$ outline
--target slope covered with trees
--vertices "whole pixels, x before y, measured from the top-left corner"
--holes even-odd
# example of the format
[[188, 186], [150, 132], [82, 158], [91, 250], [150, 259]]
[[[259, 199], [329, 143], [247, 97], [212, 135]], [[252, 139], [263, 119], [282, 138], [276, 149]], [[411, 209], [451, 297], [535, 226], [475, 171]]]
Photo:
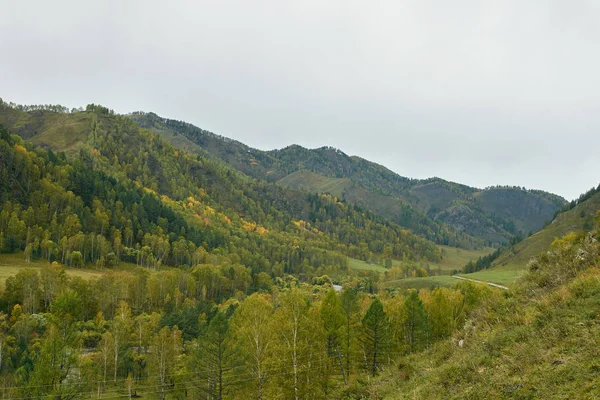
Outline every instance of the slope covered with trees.
[[153, 130], [176, 145], [189, 147], [223, 160], [238, 170], [250, 176], [289, 187], [323, 193], [330, 193], [359, 205], [438, 243], [462, 247], [507, 244], [512, 237], [538, 231], [566, 202], [561, 197], [540, 191], [527, 190], [517, 187], [497, 187], [481, 190], [436, 178], [424, 180], [411, 179], [400, 176], [384, 167], [355, 156], [349, 156], [337, 149], [326, 147], [311, 150], [295, 145], [280, 150], [264, 151], [251, 148], [241, 143], [206, 131], [184, 122], [161, 118], [155, 114], [138, 112], [129, 116], [141, 126]]
[[115, 264], [122, 260], [155, 267], [162, 265], [192, 265], [202, 253], [225, 255], [233, 262], [251, 267], [254, 272], [267, 272], [275, 275], [290, 272], [311, 277], [320, 267], [345, 268], [347, 256], [366, 260], [373, 254], [384, 254], [397, 258], [437, 258], [439, 250], [434, 245], [393, 224], [381, 220], [370, 213], [326, 195], [310, 195], [250, 179], [222, 163], [176, 149], [153, 134], [141, 129], [127, 118], [113, 115], [106, 108], [90, 105], [86, 111], [65, 115], [66, 119], [87, 120], [89, 130], [78, 152], [69, 156], [59, 152], [61, 148], [41, 150], [2, 129], [2, 222], [0, 228], [4, 251], [22, 250], [33, 256], [70, 263], [72, 251], [80, 251], [83, 263]]

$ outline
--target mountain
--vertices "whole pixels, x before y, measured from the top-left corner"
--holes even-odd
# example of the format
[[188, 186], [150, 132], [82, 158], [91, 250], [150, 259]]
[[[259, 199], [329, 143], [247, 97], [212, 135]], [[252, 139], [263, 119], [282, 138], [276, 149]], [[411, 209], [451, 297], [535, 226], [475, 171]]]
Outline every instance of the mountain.
[[320, 193], [330, 193], [365, 208], [418, 234], [439, 244], [448, 244], [460, 247], [471, 247], [506, 244], [515, 236], [524, 236], [539, 229], [552, 218], [555, 212], [567, 203], [559, 196], [536, 190], [528, 190], [518, 187], [494, 187], [482, 190], [436, 178], [421, 180], [403, 177], [382, 166], [356, 156], [349, 156], [339, 150], [329, 147], [307, 149], [297, 145], [292, 145], [280, 150], [264, 151], [251, 148], [239, 142], [217, 135], [184, 122], [162, 118], [152, 113], [136, 112], [129, 116], [141, 126], [152, 130], [178, 147], [187, 148], [202, 154], [209, 154], [224, 161], [244, 174], [291, 188]]
[[[317, 182], [326, 192], [359, 185], [367, 197], [377, 192], [360, 179], [352, 157], [342, 156], [346, 164], [322, 163], [320, 173], [303, 168], [276, 179], [259, 179], [242, 172], [196, 143], [190, 152], [105, 107], [91, 104], [84, 109], [67, 110], [59, 106], [18, 106], [0, 102], [0, 259], [3, 288], [0, 298], [0, 390], [9, 398], [83, 398], [87, 396], [159, 398], [436, 398], [594, 398], [598, 393], [597, 333], [600, 292], [597, 263], [600, 252], [598, 225], [594, 226], [596, 191], [564, 207], [556, 220], [580, 218], [587, 235], [570, 234], [556, 241], [530, 264], [525, 278], [505, 290], [462, 280], [455, 286], [417, 290], [379, 286], [380, 280], [427, 276], [444, 252], [458, 258], [464, 250], [440, 247], [352, 201], [330, 194], [309, 193], [280, 183], [287, 177]], [[443, 193], [466, 193], [479, 202], [479, 191], [433, 179], [426, 191], [442, 187], [435, 200], [439, 208], [448, 202]], [[372, 270], [355, 272], [348, 266], [359, 261]], [[337, 167], [347, 170], [341, 176], [329, 177]], [[170, 141], [190, 141], [174, 133]], [[375, 168], [364, 175], [376, 179]], [[531, 198], [525, 190], [520, 200]], [[384, 190], [386, 179], [376, 185]]]
[[328, 195], [317, 195], [286, 188], [266, 181], [258, 181], [239, 172], [220, 160], [179, 150], [153, 133], [141, 128], [128, 118], [121, 116], [102, 106], [90, 105], [83, 111], [68, 112], [45, 107], [31, 109], [0, 103], [0, 123], [8, 127], [2, 131], [0, 203], [4, 204], [0, 226], [2, 241], [0, 251], [24, 251], [33, 256], [70, 263], [70, 254], [78, 249], [84, 263], [117, 264], [121, 260], [153, 267], [192, 265], [200, 258], [226, 259], [252, 268], [252, 274], [268, 273], [275, 277], [290, 272], [306, 280], [325, 272], [338, 273], [346, 268], [348, 257], [367, 260], [383, 257], [412, 260], [439, 258], [439, 249], [432, 243], [367, 211]]

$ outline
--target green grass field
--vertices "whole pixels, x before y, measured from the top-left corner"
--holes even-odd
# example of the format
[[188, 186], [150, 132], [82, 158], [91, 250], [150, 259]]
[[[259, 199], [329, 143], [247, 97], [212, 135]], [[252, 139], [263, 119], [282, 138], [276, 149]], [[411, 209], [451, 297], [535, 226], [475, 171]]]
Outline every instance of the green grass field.
[[464, 277], [503, 285], [508, 286], [521, 276], [526, 271], [522, 268], [518, 268], [505, 266], [506, 267], [498, 267], [491, 269], [482, 270], [474, 273], [468, 274], [462, 274], [458, 275]]
[[342, 196], [343, 192], [353, 186], [349, 178], [334, 178], [328, 177], [309, 171], [303, 170], [299, 170], [281, 179], [278, 183], [284, 186], [313, 192], [317, 192], [330, 193], [335, 196]]
[[390, 281], [384, 283], [381, 285], [385, 288], [414, 289], [428, 289], [442, 286], [445, 287], [451, 287], [458, 282], [458, 280], [448, 275], [443, 275], [439, 276], [434, 276], [422, 278], [409, 278]]
[[349, 266], [351, 269], [358, 270], [364, 270], [371, 271], [384, 272], [388, 269], [380, 265], [375, 264], [371, 264], [365, 261], [360, 260], [351, 258], [349, 258]]
[[[493, 247], [476, 250], [470, 250], [462, 249], [446, 246], [437, 246], [444, 252], [444, 257], [439, 263], [427, 262], [423, 265], [428, 265], [430, 270], [434, 273], [441, 272], [439, 276], [432, 276], [424, 278], [411, 278], [389, 281], [383, 284], [385, 288], [420, 289], [441, 286], [451, 287], [458, 281], [450, 276], [450, 271], [460, 269], [471, 260], [475, 260], [481, 256], [486, 255], [494, 251]], [[349, 259], [349, 267], [355, 270], [364, 270], [382, 272], [388, 271], [385, 267], [360, 260], [354, 259]], [[508, 276], [504, 271], [498, 279], [484, 279], [483, 277], [465, 276], [474, 279], [485, 280], [495, 283], [506, 284]], [[402, 262], [394, 259], [392, 266], [401, 266]]]
[[600, 207], [600, 194], [596, 194], [575, 208], [563, 213], [559, 214], [553, 222], [543, 229], [537, 232], [516, 245], [511, 251], [504, 254], [495, 261], [493, 265], [496, 268], [500, 268], [508, 270], [515, 269], [524, 269], [531, 258], [543, 252], [547, 251], [550, 245], [555, 239], [560, 238], [570, 232], [583, 233], [586, 225], [591, 226], [594, 218]]
[[[20, 271], [27, 268], [37, 270], [39, 271], [44, 265], [48, 265], [47, 261], [43, 260], [37, 260], [27, 264], [22, 253], [17, 253], [15, 254], [0, 254], [0, 284], [3, 286], [6, 279], [17, 274]], [[66, 268], [66, 271], [69, 276], [77, 276], [86, 279], [93, 279], [102, 275], [102, 272], [89, 269]]]
[[451, 271], [456, 269], [461, 270], [470, 260], [476, 260], [480, 257], [491, 253], [496, 250], [494, 248], [486, 247], [481, 249], [469, 250], [440, 245], [439, 247], [444, 253], [444, 258], [438, 263], [432, 264], [432, 269], [437, 269], [438, 265], [442, 271]]
[[[469, 250], [440, 245], [439, 247], [444, 253], [444, 257], [439, 263], [429, 262], [425, 262], [424, 264], [429, 266], [432, 271], [440, 270], [444, 273], [449, 275], [450, 271], [457, 269], [459, 270], [471, 260], [475, 260], [480, 257], [488, 254], [496, 250], [492, 248], [486, 248], [475, 250]], [[388, 269], [378, 264], [371, 264], [365, 261], [349, 258], [349, 267], [356, 270], [366, 270], [384, 272]], [[401, 266], [402, 262], [397, 260], [393, 260], [392, 266]]]

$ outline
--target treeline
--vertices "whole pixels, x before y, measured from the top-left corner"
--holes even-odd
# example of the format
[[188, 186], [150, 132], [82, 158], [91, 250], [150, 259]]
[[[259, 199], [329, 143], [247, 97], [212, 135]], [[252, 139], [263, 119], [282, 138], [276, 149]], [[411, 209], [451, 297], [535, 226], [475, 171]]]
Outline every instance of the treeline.
[[153, 112], [135, 111], [129, 115], [143, 127], [148, 129], [155, 127], [160, 128], [161, 124], [173, 130], [175, 135], [181, 134], [188, 138], [194, 138], [198, 139], [204, 136], [213, 139], [238, 146], [247, 150], [252, 150], [252, 149], [238, 141], [197, 127], [184, 121], [165, 118], [159, 116]]
[[7, 107], [21, 111], [25, 112], [38, 111], [48, 111], [65, 114], [80, 112], [85, 110], [82, 107], [69, 109], [68, 107], [57, 104], [24, 105], [13, 103], [15, 102], [4, 102], [0, 97], [0, 107]]
[[594, 196], [596, 194], [600, 192], [600, 185], [597, 187], [593, 187], [586, 192], [581, 194], [578, 198], [571, 201], [562, 208], [556, 211], [554, 218], [556, 218], [559, 214], [570, 210], [574, 208], [583, 202]]
[[114, 110], [108, 108], [100, 105], [92, 104], [87, 105], [85, 109], [82, 107], [68, 109], [68, 107], [58, 104], [23, 105], [12, 102], [4, 102], [0, 97], [0, 108], [6, 107], [23, 112], [46, 111], [63, 114], [72, 114], [85, 111], [92, 112], [96, 112], [109, 115], [115, 115]]
[[463, 324], [468, 312], [492, 293], [489, 287], [465, 282], [453, 289], [441, 288], [395, 294], [384, 292], [373, 296], [349, 287], [338, 293], [328, 286], [303, 285], [291, 277], [275, 282], [250, 278], [250, 271], [205, 263], [189, 271], [173, 270], [150, 273], [146, 269], [136, 273], [118, 272], [108, 273], [92, 281], [69, 277], [59, 265], [44, 266], [41, 271], [24, 270], [8, 280], [0, 302], [7, 313], [0, 313], [0, 391], [5, 398], [42, 397], [71, 398], [127, 396], [131, 397], [217, 399], [240, 398], [316, 398], [352, 396], [363, 388], [362, 377], [374, 375], [403, 355], [423, 350], [436, 340], [447, 337]]

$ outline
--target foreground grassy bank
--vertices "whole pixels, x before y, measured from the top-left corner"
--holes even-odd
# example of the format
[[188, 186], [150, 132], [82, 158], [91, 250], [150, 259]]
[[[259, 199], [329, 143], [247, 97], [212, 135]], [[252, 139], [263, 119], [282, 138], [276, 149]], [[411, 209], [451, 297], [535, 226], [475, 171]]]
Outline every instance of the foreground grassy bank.
[[594, 399], [600, 397], [600, 271], [598, 264], [600, 249], [596, 234], [585, 237], [572, 235], [555, 242], [550, 251], [538, 257], [511, 290], [502, 292], [496, 291], [451, 339], [439, 342], [423, 353], [410, 355], [400, 360], [396, 367], [389, 368], [370, 387], [367, 398], [417, 399]]

